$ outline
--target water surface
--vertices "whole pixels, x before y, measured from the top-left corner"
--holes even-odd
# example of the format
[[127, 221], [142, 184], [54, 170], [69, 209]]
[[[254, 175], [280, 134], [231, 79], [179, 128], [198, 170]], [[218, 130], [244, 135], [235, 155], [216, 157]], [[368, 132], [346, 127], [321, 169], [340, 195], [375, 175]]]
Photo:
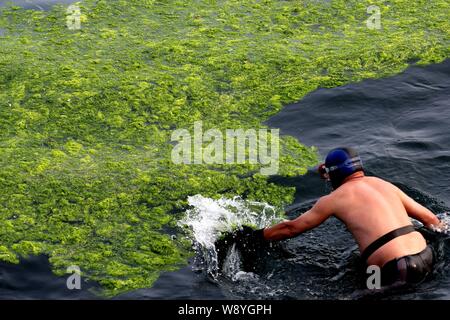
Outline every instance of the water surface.
[[7, 0], [1, 0], [0, 3], [0, 7], [3, 6], [11, 4], [22, 7], [28, 9], [40, 10], [45, 11], [50, 9], [53, 5], [60, 4], [68, 4], [76, 2], [80, 2], [79, 1], [73, 0], [13, 0], [15, 1]]
[[[450, 152], [450, 59], [443, 63], [425, 67], [411, 67], [402, 74], [385, 79], [369, 80], [336, 88], [316, 90], [297, 103], [287, 106], [278, 114], [269, 120], [267, 124], [281, 129], [281, 133], [294, 136], [306, 145], [316, 145], [322, 157], [332, 148], [339, 146], [353, 146], [359, 149], [368, 172], [397, 184], [413, 197], [437, 213], [449, 212], [450, 200], [450, 172], [449, 168]], [[356, 244], [345, 228], [337, 219], [331, 218], [318, 228], [296, 238], [284, 242], [278, 254], [268, 255], [254, 277], [245, 277], [234, 281], [228, 277], [210, 278], [193, 259], [190, 265], [178, 271], [162, 274], [152, 288], [139, 290], [120, 295], [116, 299], [220, 299], [235, 298], [242, 299], [351, 299], [373, 297], [362, 289], [361, 275], [356, 269], [358, 254]], [[18, 266], [0, 263], [0, 298], [53, 298], [72, 299], [97, 297], [88, 290], [96, 285], [84, 282], [82, 291], [68, 291], [65, 286], [65, 278], [52, 275], [46, 257], [37, 257], [23, 262]], [[385, 299], [450, 299], [450, 271], [448, 267], [450, 256], [448, 238], [426, 233], [440, 254], [439, 265], [432, 279], [413, 290], [383, 293], [374, 297]], [[272, 177], [274, 182], [297, 187], [295, 204], [291, 207], [299, 208], [288, 215], [292, 218], [306, 210], [321, 196], [330, 191], [312, 170], [304, 176], [292, 178]]]
[[[331, 89], [318, 89], [297, 103], [286, 106], [280, 113], [270, 119], [267, 124], [281, 129], [281, 133], [294, 136], [304, 144], [317, 146], [322, 157], [331, 149], [340, 146], [353, 146], [359, 150], [369, 174], [378, 176], [396, 184], [411, 196], [447, 220], [450, 202], [450, 172], [449, 168], [450, 148], [450, 59], [442, 63], [425, 67], [412, 66], [400, 75], [384, 79], [370, 80]], [[357, 269], [359, 253], [355, 242], [342, 223], [332, 217], [321, 226], [307, 233], [283, 243], [279, 253], [270, 255], [260, 267], [255, 277], [235, 281], [225, 276], [213, 281], [197, 266], [193, 266], [197, 273], [186, 270], [163, 275], [152, 289], [145, 289], [126, 294], [121, 298], [175, 298], [186, 297], [211, 299], [215, 298], [278, 299], [450, 299], [450, 271], [448, 267], [450, 258], [449, 239], [445, 236], [422, 230], [427, 239], [432, 243], [439, 255], [439, 262], [431, 280], [415, 288], [373, 293], [364, 289], [364, 274]], [[330, 191], [313, 169], [304, 176], [292, 178], [272, 177], [274, 182], [297, 187], [296, 201], [290, 208], [298, 208], [289, 214], [291, 219], [307, 209], [320, 197]], [[177, 275], [183, 279], [182, 286], [177, 282], [176, 289], [170, 290]], [[202, 284], [206, 286], [204, 293], [199, 292]]]

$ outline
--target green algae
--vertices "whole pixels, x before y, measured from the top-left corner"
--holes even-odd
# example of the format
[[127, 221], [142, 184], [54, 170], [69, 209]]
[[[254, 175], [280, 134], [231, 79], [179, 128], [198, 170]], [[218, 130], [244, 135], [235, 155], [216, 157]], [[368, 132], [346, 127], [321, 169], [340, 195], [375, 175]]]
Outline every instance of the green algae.
[[[199, 193], [208, 197], [241, 195], [248, 199], [268, 202], [280, 207], [292, 201], [294, 190], [268, 182], [255, 165], [174, 165], [170, 159], [170, 134], [177, 128], [192, 129], [194, 121], [202, 120], [206, 128], [263, 128], [262, 123], [288, 103], [295, 101], [319, 87], [333, 87], [370, 78], [378, 78], [402, 72], [410, 63], [426, 64], [439, 62], [449, 56], [449, 4], [446, 0], [424, 1], [311, 1], [131, 1], [100, 1], [86, 0], [81, 3], [82, 22], [80, 31], [66, 28], [66, 7], [58, 6], [47, 12], [8, 7], [0, 9], [0, 143], [0, 260], [17, 263], [21, 256], [47, 254], [56, 274], [63, 275], [69, 265], [79, 265], [83, 276], [99, 282], [104, 289], [102, 294], [115, 295], [129, 290], [151, 286], [161, 272], [175, 270], [185, 263], [190, 255], [189, 242], [182, 237], [173, 238], [168, 235], [176, 231], [176, 222], [186, 207], [187, 196]], [[302, 145], [292, 137], [283, 137], [279, 173], [286, 176], [302, 174], [317, 161], [316, 150]], [[381, 8], [382, 30], [369, 30], [365, 24], [368, 5], [377, 5]]]

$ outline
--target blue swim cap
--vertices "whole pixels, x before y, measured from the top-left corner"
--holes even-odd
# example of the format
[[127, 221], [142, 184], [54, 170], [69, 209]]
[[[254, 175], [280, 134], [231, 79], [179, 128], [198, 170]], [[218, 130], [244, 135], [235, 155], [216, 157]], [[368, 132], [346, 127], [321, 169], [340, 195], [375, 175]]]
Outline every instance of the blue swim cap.
[[328, 154], [325, 161], [325, 167], [330, 179], [333, 189], [337, 189], [343, 182], [347, 177], [356, 172], [360, 171], [364, 171], [363, 169], [362, 162], [356, 150], [352, 148], [342, 147], [331, 150]]

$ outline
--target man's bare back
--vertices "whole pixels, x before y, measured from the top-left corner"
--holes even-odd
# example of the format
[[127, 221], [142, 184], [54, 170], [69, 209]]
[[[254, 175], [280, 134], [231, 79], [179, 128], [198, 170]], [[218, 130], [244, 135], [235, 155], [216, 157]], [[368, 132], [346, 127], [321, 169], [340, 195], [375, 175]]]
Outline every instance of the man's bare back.
[[[390, 231], [412, 224], [405, 207], [409, 206], [413, 215], [427, 224], [439, 223], [435, 219], [434, 215], [425, 208], [415, 203], [399, 189], [390, 183], [375, 177], [366, 177], [359, 173], [355, 173], [343, 186], [327, 196], [326, 202], [337, 218], [344, 222], [348, 229], [353, 235], [359, 246], [360, 252], [364, 251], [368, 245]], [[422, 235], [416, 231], [396, 238], [384, 245], [373, 253], [368, 259], [368, 264], [382, 266], [387, 262], [395, 258], [418, 253], [426, 248], [427, 244]]]
[[[357, 172], [347, 178], [345, 183], [332, 193], [319, 199], [311, 209], [294, 220], [284, 222], [264, 230], [264, 239], [269, 240], [279, 240], [292, 237], [311, 229], [319, 225], [328, 218], [333, 215], [345, 223], [348, 229], [353, 235], [362, 253], [368, 245], [385, 234], [398, 228], [412, 224], [409, 217], [415, 218], [428, 226], [440, 224], [438, 218], [430, 211], [416, 202], [405, 194], [398, 188], [390, 183], [375, 177], [367, 177], [361, 172]], [[426, 241], [419, 232], [412, 232], [394, 239], [375, 251], [368, 259], [367, 263], [382, 267], [387, 261], [422, 251], [426, 246]]]
[[[269, 228], [264, 229], [262, 233], [263, 238], [267, 240], [279, 240], [295, 236], [319, 225], [331, 216], [335, 216], [345, 224], [356, 240], [363, 257], [369, 265], [376, 265], [383, 267], [386, 263], [402, 257], [411, 256], [423, 252], [427, 247], [427, 243], [421, 234], [413, 229], [410, 217], [417, 219], [428, 227], [441, 224], [439, 219], [430, 211], [409, 197], [397, 187], [390, 183], [379, 178], [365, 176], [361, 160], [356, 150], [349, 148], [336, 148], [328, 153], [325, 163], [319, 166], [319, 172], [322, 178], [330, 182], [334, 190], [331, 194], [320, 198], [310, 210], [292, 221], [286, 221]], [[404, 232], [399, 230], [408, 230]]]

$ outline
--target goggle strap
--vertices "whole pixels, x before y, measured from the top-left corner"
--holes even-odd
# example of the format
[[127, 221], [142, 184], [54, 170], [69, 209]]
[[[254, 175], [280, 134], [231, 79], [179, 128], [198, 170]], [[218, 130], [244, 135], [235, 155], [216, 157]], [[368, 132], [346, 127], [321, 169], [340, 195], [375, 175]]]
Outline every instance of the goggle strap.
[[346, 166], [350, 164], [353, 165], [358, 162], [361, 163], [361, 160], [359, 156], [358, 157], [354, 157], [350, 159], [345, 161], [343, 164], [336, 166], [332, 166], [329, 168], [325, 166], [325, 171], [328, 173], [338, 169], [344, 166]]

